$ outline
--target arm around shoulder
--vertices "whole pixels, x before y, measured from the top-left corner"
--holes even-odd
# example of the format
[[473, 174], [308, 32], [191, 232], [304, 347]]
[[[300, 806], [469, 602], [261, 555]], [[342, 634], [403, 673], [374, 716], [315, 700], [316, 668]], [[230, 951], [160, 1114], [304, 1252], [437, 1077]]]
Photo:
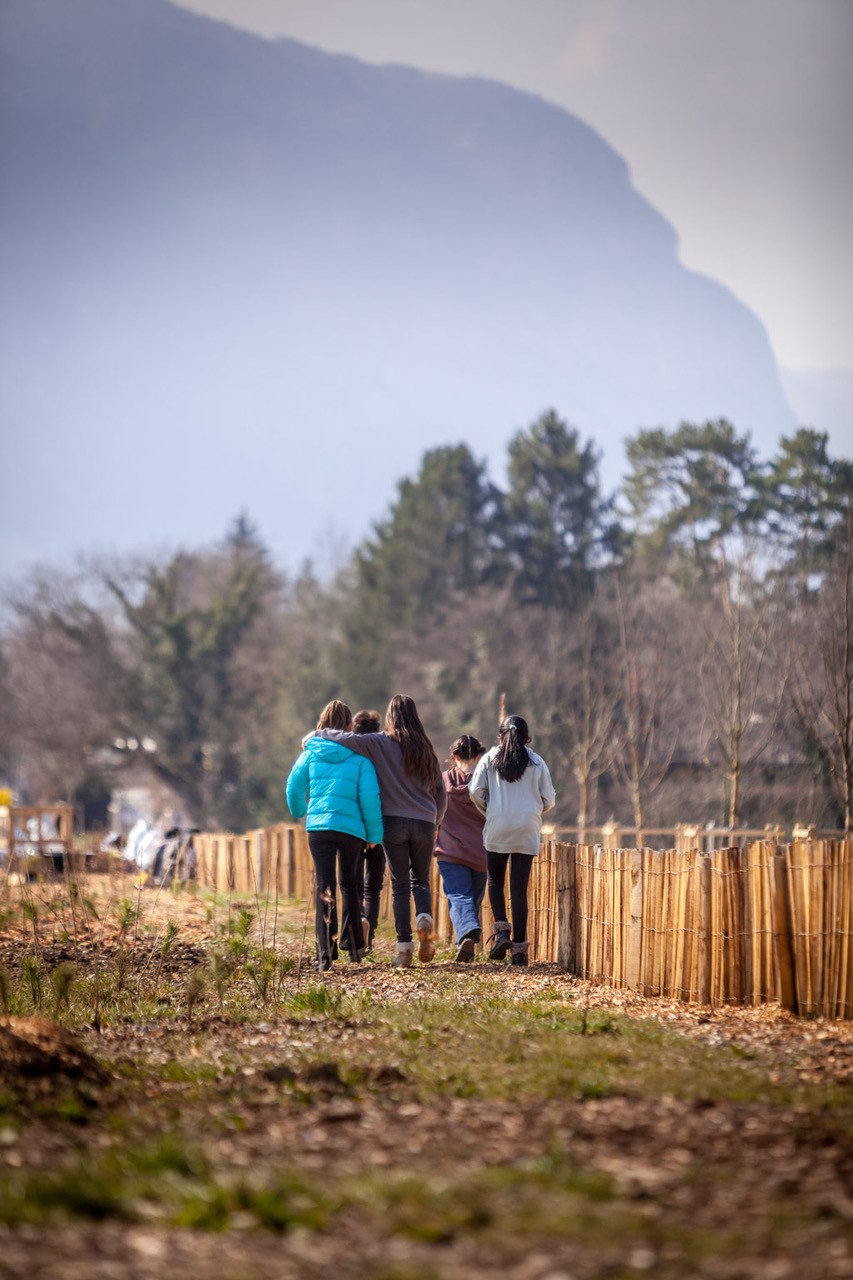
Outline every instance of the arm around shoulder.
[[318, 730], [317, 735], [335, 742], [358, 755], [373, 760], [381, 749], [376, 740], [384, 737], [384, 734], [357, 734], [350, 731], [331, 729]]

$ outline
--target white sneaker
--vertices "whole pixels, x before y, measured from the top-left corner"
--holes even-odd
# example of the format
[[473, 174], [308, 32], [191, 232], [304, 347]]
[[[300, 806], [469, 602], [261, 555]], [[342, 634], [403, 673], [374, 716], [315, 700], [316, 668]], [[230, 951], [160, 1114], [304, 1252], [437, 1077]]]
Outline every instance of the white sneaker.
[[421, 963], [428, 963], [434, 958], [436, 948], [433, 940], [434, 922], [430, 915], [425, 913], [418, 915], [416, 924], [419, 943], [418, 958]]
[[395, 954], [392, 958], [391, 963], [392, 967], [403, 968], [411, 967], [413, 960], [413, 945], [397, 942]]

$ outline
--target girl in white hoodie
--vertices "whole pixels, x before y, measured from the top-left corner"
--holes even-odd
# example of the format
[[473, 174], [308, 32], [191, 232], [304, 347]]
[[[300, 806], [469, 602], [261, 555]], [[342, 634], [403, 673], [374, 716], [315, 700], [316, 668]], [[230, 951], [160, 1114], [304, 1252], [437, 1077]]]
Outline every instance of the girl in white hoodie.
[[[532, 861], [539, 853], [542, 814], [555, 806], [555, 790], [545, 761], [527, 747], [530, 737], [527, 722], [520, 716], [511, 715], [504, 719], [499, 728], [499, 744], [482, 757], [471, 780], [469, 791], [472, 801], [485, 817], [483, 840], [487, 853], [488, 888], [490, 905], [495, 919], [495, 941], [489, 953], [489, 959], [502, 960], [512, 950], [512, 964], [526, 966], [529, 945], [526, 937], [528, 912], [527, 893]], [[509, 864], [512, 932], [507, 917], [505, 885]]]

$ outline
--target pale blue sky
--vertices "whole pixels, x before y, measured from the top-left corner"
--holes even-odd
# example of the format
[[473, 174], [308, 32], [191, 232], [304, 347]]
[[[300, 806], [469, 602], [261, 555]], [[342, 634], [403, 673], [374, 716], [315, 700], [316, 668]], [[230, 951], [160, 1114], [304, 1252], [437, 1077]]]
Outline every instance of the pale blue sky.
[[853, 370], [853, 74], [853, 0], [174, 0], [185, 7], [268, 37], [286, 37], [376, 63], [395, 62], [450, 74], [487, 76], [538, 94], [569, 109], [595, 127], [628, 161], [635, 185], [677, 229], [683, 263], [724, 283], [764, 321], [780, 366], [795, 371]]

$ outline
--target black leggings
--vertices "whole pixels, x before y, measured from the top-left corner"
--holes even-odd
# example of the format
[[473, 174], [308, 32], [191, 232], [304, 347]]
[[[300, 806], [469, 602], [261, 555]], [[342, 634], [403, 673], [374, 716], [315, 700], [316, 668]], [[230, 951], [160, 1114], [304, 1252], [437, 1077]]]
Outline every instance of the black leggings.
[[491, 909], [496, 922], [508, 921], [505, 891], [507, 864], [510, 864], [510, 889], [513, 941], [517, 943], [526, 941], [528, 913], [527, 894], [533, 859], [530, 855], [518, 853], [499, 853], [487, 851], [488, 890]]
[[336, 892], [339, 881], [342, 901], [341, 946], [354, 957], [365, 948], [357, 877], [360, 855], [364, 847], [364, 841], [349, 834], [326, 830], [308, 831], [309, 848], [315, 865], [316, 879], [316, 896], [315, 929], [317, 955], [319, 959], [334, 959], [337, 953], [338, 922]]
[[371, 945], [378, 925], [380, 902], [385, 870], [385, 855], [382, 844], [368, 848], [366, 846], [359, 860], [358, 884], [362, 902], [362, 913], [369, 923], [369, 945]]

